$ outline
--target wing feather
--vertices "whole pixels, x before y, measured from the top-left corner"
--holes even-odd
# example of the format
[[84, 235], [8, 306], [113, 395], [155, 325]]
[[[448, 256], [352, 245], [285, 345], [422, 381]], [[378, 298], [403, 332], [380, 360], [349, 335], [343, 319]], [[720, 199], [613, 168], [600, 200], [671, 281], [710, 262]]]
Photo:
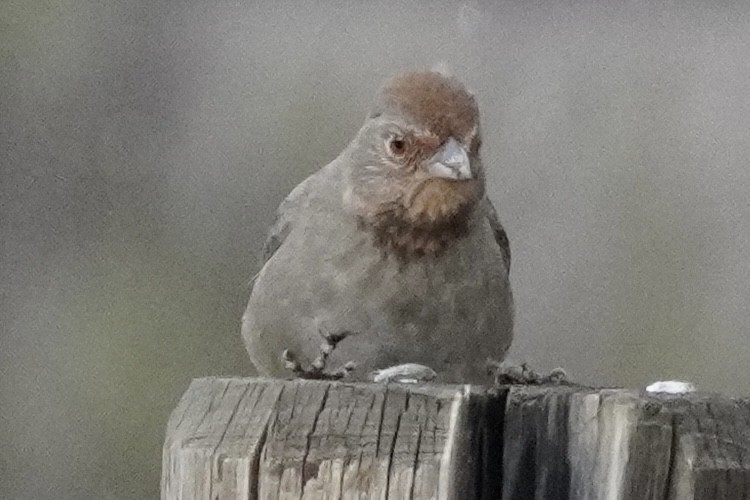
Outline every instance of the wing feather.
[[489, 199], [486, 198], [486, 212], [489, 223], [494, 235], [495, 240], [499, 246], [502, 254], [505, 267], [508, 272], [510, 272], [511, 258], [511, 251], [508, 236], [500, 221], [495, 208]]

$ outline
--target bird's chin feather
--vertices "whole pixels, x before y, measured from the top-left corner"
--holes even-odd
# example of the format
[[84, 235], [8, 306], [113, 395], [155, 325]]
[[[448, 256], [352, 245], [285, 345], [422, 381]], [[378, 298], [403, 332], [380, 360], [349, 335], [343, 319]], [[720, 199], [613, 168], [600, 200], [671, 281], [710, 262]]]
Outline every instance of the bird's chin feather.
[[416, 185], [408, 195], [405, 205], [409, 219], [416, 225], [440, 223], [452, 219], [477, 203], [481, 195], [481, 189], [478, 181], [474, 180], [457, 181], [439, 178], [430, 178]]
[[354, 208], [361, 229], [369, 231], [373, 234], [373, 242], [387, 254], [392, 254], [405, 263], [426, 256], [437, 255], [455, 240], [469, 233], [470, 216], [483, 194], [481, 182], [477, 180], [457, 181], [435, 178], [430, 178], [415, 183], [403, 191], [398, 199], [373, 198], [365, 199], [349, 195], [350, 207]]

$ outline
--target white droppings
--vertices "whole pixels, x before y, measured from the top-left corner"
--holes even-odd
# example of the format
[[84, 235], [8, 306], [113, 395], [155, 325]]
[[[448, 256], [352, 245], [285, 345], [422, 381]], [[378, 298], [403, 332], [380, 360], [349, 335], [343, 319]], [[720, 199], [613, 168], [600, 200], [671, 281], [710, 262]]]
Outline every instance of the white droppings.
[[412, 384], [428, 382], [434, 379], [437, 375], [435, 371], [426, 366], [414, 363], [408, 363], [377, 370], [371, 373], [372, 382], [381, 383], [395, 382]]
[[686, 393], [695, 392], [696, 389], [693, 383], [682, 381], [669, 380], [671, 381], [658, 381], [651, 384], [646, 387], [646, 391], [650, 393], [684, 394]]

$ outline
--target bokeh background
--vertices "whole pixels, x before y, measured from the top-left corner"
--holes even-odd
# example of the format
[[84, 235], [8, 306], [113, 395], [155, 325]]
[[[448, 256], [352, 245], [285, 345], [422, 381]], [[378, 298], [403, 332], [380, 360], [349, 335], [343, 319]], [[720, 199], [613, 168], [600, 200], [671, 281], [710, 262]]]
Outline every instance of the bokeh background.
[[0, 499], [158, 499], [161, 445], [167, 416], [193, 376], [252, 374], [239, 334], [239, 323], [266, 229], [280, 200], [303, 178], [335, 157], [360, 126], [371, 98], [382, 79], [400, 70], [446, 62], [475, 92], [482, 108], [490, 194], [511, 237], [517, 325], [512, 357], [545, 369], [561, 365], [581, 382], [637, 386], [660, 378], [687, 378], [705, 390], [750, 394], [750, 64], [750, 6], [747, 2], [653, 1], [320, 2], [5, 0], [0, 5], [0, 141], [2, 276], [0, 311]]

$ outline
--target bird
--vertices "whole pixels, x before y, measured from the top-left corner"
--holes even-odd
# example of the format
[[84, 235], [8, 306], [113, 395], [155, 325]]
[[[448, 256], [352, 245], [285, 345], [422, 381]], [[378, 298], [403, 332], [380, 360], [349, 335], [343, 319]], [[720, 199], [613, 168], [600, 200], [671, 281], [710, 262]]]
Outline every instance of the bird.
[[[482, 135], [477, 100], [458, 78], [441, 70], [418, 70], [397, 74], [386, 81], [377, 93], [361, 128], [339, 156], [300, 183], [280, 205], [262, 251], [262, 267], [255, 278], [241, 328], [245, 346], [259, 375], [283, 378], [291, 370], [310, 378], [339, 378], [346, 375], [353, 380], [371, 380], [391, 367], [418, 367], [444, 383], [484, 383], [487, 377], [486, 360], [502, 361], [513, 339], [514, 307], [509, 278], [511, 255], [508, 237], [485, 190], [485, 171], [481, 157]], [[339, 364], [338, 370], [323, 370], [333, 362]]]

